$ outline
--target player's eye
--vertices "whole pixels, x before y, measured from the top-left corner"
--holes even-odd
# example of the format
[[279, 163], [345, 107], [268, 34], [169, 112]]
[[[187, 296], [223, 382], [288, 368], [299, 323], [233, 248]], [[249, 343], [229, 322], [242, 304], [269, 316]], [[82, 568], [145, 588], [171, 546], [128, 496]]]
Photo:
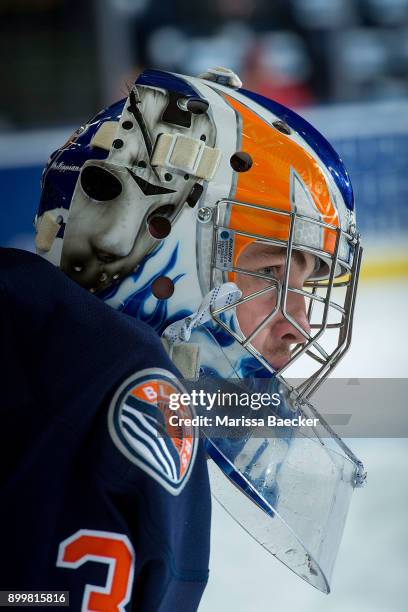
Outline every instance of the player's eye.
[[257, 271], [260, 273], [273, 278], [277, 278], [281, 276], [283, 272], [284, 267], [282, 266], [276, 265], [274, 266], [267, 266], [260, 269]]

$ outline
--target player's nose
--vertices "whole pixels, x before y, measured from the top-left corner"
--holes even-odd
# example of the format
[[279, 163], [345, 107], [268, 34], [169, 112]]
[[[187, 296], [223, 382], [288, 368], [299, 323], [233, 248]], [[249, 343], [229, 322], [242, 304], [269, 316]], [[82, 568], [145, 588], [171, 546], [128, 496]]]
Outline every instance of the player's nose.
[[311, 330], [310, 324], [307, 316], [304, 296], [289, 291], [286, 304], [286, 313], [288, 317], [287, 319], [283, 312], [275, 327], [276, 339], [282, 343], [290, 344], [302, 344], [306, 342]]

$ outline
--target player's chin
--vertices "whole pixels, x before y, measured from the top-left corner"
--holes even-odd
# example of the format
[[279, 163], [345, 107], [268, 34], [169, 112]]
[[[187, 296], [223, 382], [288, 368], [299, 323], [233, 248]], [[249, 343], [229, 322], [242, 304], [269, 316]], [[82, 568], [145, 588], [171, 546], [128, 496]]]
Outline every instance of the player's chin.
[[273, 369], [277, 371], [284, 367], [290, 360], [290, 353], [284, 353], [286, 354], [281, 354], [277, 355], [275, 354], [264, 356], [267, 360], [269, 364], [273, 367]]

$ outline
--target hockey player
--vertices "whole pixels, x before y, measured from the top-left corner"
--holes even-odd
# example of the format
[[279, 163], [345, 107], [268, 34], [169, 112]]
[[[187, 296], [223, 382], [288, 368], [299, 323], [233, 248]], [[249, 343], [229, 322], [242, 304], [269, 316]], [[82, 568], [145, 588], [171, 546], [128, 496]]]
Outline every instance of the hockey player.
[[[208, 485], [202, 443], [193, 427], [172, 431], [168, 424], [169, 396], [184, 392], [180, 376], [198, 383], [232, 381], [250, 390], [279, 391], [284, 399], [280, 414], [317, 414], [308, 400], [349, 346], [361, 250], [355, 224], [353, 196], [347, 172], [328, 142], [306, 122], [286, 108], [244, 89], [234, 73], [217, 67], [195, 79], [152, 70], [142, 74], [126, 98], [98, 114], [52, 155], [42, 177], [42, 195], [36, 222], [38, 252], [68, 275], [70, 280], [29, 254], [3, 253], [6, 298], [8, 318], [30, 322], [18, 332], [24, 338], [9, 377], [14, 390], [18, 370], [21, 400], [5, 431], [18, 440], [8, 466], [8, 498], [21, 500], [19, 510], [4, 508], [3, 526], [15, 521], [17, 535], [7, 534], [8, 550], [13, 547], [13, 566], [4, 574], [14, 588], [70, 590], [74, 610], [155, 610], [196, 609], [207, 577], [209, 512]], [[296, 436], [292, 428], [281, 437], [259, 437], [245, 427], [235, 441], [204, 431], [214, 494], [230, 513], [280, 560], [313, 585], [327, 592], [351, 489], [362, 481], [362, 465], [340, 440], [333, 451], [320, 439]], [[297, 387], [288, 384], [283, 373], [302, 359], [316, 365]], [[38, 366], [31, 372], [28, 365], [36, 354]], [[162, 351], [159, 334], [175, 366]], [[320, 417], [323, 434], [332, 433]], [[23, 520], [30, 505], [32, 521]], [[192, 408], [179, 408], [192, 417]], [[16, 399], [10, 391], [10, 407]]]

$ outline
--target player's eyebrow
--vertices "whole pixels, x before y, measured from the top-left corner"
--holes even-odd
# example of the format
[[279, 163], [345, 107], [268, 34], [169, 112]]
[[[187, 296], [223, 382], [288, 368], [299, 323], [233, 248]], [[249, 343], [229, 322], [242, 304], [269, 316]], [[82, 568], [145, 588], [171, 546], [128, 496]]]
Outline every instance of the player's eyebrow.
[[266, 266], [276, 265], [280, 265], [284, 264], [285, 260], [285, 249], [281, 249], [277, 252], [272, 251], [266, 247], [263, 249], [257, 250], [250, 252], [242, 252], [242, 260], [240, 255], [239, 261], [242, 267], [247, 267], [255, 270], [256, 268]]
[[265, 250], [260, 251], [254, 253], [253, 256], [256, 260], [260, 259], [266, 262], [266, 263], [271, 261], [271, 259], [284, 261], [285, 259], [286, 254], [284, 249], [280, 250], [282, 251], [276, 252]]
[[[283, 247], [273, 251], [267, 248], [257, 251], [252, 254], [253, 259], [256, 264], [259, 262], [278, 265], [283, 264], [286, 260], [286, 249]], [[300, 267], [302, 271], [306, 269], [309, 265], [305, 254], [302, 252], [294, 249], [292, 252], [292, 257]]]

